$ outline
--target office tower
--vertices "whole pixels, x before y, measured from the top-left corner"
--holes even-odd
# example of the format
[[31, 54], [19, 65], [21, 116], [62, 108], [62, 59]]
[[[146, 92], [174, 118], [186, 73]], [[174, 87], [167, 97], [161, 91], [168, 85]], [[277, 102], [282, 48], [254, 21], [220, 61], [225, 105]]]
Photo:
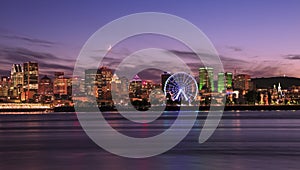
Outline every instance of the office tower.
[[42, 78], [41, 79], [39, 85], [39, 94], [47, 96], [48, 95], [53, 95], [53, 84], [51, 79], [46, 75]]
[[149, 99], [149, 96], [153, 88], [153, 82], [149, 80], [144, 80], [146, 81], [142, 81], [142, 94], [141, 98]]
[[34, 96], [34, 95], [38, 93], [39, 72], [38, 62], [25, 62], [27, 63], [23, 63], [24, 81], [23, 79], [24, 96], [24, 100], [28, 102], [32, 101]]
[[234, 82], [234, 89], [241, 90], [249, 90], [251, 86], [251, 82], [250, 75], [244, 74], [238, 74], [240, 75], [236, 75]]
[[199, 68], [199, 90], [206, 90], [208, 92], [213, 92], [214, 90], [214, 77], [213, 68], [209, 67], [203, 67]]
[[112, 72], [108, 67], [102, 67], [99, 69], [90, 69], [85, 71], [85, 90], [87, 94], [87, 95], [94, 96], [101, 100], [110, 100], [111, 98], [111, 90]]
[[98, 69], [98, 74], [101, 76], [97, 78], [98, 90], [98, 99], [103, 100], [111, 100], [111, 84], [113, 75], [111, 69], [110, 69], [107, 67], [100, 67], [102, 68]]
[[68, 95], [68, 78], [64, 77], [64, 73], [62, 72], [55, 72], [55, 77], [53, 83], [53, 94], [61, 96], [62, 95]]
[[22, 66], [19, 64], [13, 64], [11, 70], [11, 84], [12, 82], [10, 89], [10, 97], [16, 99], [20, 99], [23, 88], [23, 78], [24, 78]]
[[133, 98], [140, 98], [142, 93], [142, 81], [138, 75], [135, 75], [133, 79], [130, 81], [129, 88], [129, 93], [132, 95], [129, 95]]
[[233, 74], [230, 72], [226, 72], [225, 75], [225, 81], [226, 87], [227, 89], [231, 89], [233, 86]]
[[[71, 78], [69, 78], [68, 87], [68, 93], [72, 95], [73, 96], [83, 96], [84, 94], [84, 79], [79, 78], [81, 77], [74, 76]], [[72, 92], [73, 91], [76, 93], [72, 94]]]
[[218, 92], [220, 93], [224, 92], [225, 88], [225, 78], [224, 73], [220, 72], [222, 73], [218, 73]]
[[[125, 95], [123, 98], [122, 94], [124, 94], [121, 92], [125, 91], [126, 86], [123, 90], [122, 87], [122, 86], [120, 78], [115, 74], [113, 74], [111, 84], [111, 90], [112, 96], [114, 100], [115, 104], [119, 104], [122, 103], [122, 99], [126, 98], [125, 97]], [[128, 97], [128, 92], [127, 95]]]
[[163, 92], [164, 90], [164, 88], [166, 80], [171, 76], [171, 74], [167, 72], [163, 72], [165, 73], [161, 74], [161, 86]]
[[15, 87], [20, 86], [18, 85], [23, 85], [23, 70], [21, 65], [19, 64], [13, 64], [11, 71], [11, 76], [12, 86]]
[[7, 101], [7, 100], [9, 96], [9, 91], [11, 84], [11, 82], [9, 78], [5, 76], [3, 76], [1, 77], [0, 86], [0, 98], [1, 98], [0, 100], [3, 101]]
[[85, 91], [88, 96], [93, 96], [98, 97], [98, 91], [97, 93], [98, 85], [98, 80], [102, 79], [101, 78], [101, 76], [102, 75], [98, 74], [98, 69], [87, 69], [89, 70], [85, 70]]

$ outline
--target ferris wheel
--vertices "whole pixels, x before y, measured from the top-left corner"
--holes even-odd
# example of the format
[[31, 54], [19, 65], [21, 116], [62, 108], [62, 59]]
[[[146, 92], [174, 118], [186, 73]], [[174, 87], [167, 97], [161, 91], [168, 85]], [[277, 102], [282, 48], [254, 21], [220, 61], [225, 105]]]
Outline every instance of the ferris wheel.
[[170, 94], [173, 101], [180, 101], [184, 100], [190, 103], [191, 102], [196, 99], [196, 98], [198, 94], [198, 88], [196, 80], [189, 74], [188, 74], [184, 72], [179, 72], [172, 75], [167, 79], [165, 83], [164, 90], [165, 96], [167, 96], [167, 94]]

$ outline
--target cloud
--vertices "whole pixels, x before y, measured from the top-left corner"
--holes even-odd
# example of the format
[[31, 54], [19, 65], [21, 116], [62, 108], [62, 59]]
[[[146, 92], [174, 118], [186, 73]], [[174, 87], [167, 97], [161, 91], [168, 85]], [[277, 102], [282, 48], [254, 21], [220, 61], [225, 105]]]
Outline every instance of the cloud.
[[284, 55], [283, 58], [290, 60], [300, 60], [300, 54], [287, 54], [289, 55]]
[[13, 35], [1, 35], [1, 37], [9, 39], [12, 39], [25, 41], [30, 43], [37, 44], [45, 46], [51, 46], [57, 44], [53, 42], [52, 42], [39, 39], [31, 38], [23, 36]]
[[278, 76], [279, 71], [280, 73], [280, 68], [279, 68], [275, 66], [269, 66], [265, 64], [261, 64], [261, 65], [249, 67], [250, 68], [245, 68], [240, 71], [242, 71], [247, 74], [251, 75], [253, 77], [263, 77]]
[[[239, 74], [248, 74], [252, 76], [250, 77], [261, 77], [276, 76], [281, 72], [281, 68], [277, 66], [282, 65], [279, 61], [268, 60], [262, 61], [264, 60], [259, 60], [259, 56], [255, 56], [255, 60], [246, 60], [238, 59], [222, 55], [219, 55], [225, 71], [234, 72], [234, 70], [236, 70], [238, 75]], [[194, 61], [194, 57], [198, 57], [193, 52], [172, 50], [172, 53], [173, 52], [181, 57], [186, 58], [184, 59], [189, 60], [193, 61], [188, 63], [188, 65], [193, 71], [195, 75], [198, 75], [198, 71], [199, 67], [204, 65], [197, 63], [199, 62], [192, 62]], [[198, 54], [202, 56], [207, 56], [207, 54], [200, 54], [202, 53]], [[296, 56], [294, 56], [294, 59], [296, 59]], [[299, 57], [300, 60], [300, 54], [298, 57]]]
[[[255, 67], [256, 71], [253, 71], [253, 66], [254, 68], [255, 64], [245, 60], [233, 58], [221, 55], [220, 54], [220, 59], [225, 71], [233, 72], [235, 68], [236, 70], [244, 72], [248, 72], [248, 70], [250, 74], [254, 76], [258, 76], [262, 74], [264, 71], [264, 73], [268, 73], [263, 68], [263, 66], [259, 67]], [[168, 50], [167, 50], [166, 53], [171, 52], [179, 57], [189, 66], [196, 78], [197, 78], [199, 67], [202, 67], [204, 64], [200, 61], [204, 58], [204, 60], [209, 60], [212, 58], [216, 59], [216, 57], [206, 53], [197, 53], [197, 54], [191, 51]], [[117, 58], [113, 57], [115, 58], [105, 58], [103, 61], [104, 65], [106, 65], [114, 69], [118, 65], [122, 62], [122, 58]], [[143, 77], [148, 74], [145, 73], [155, 73], [160, 75], [162, 71], [159, 74], [159, 71], [147, 71], [142, 74], [144, 76]], [[147, 64], [140, 60], [135, 60], [138, 65]], [[165, 63], [167, 67], [170, 63], [162, 61], [157, 61], [158, 63], [156, 64], [161, 64]], [[154, 78], [158, 76], [145, 76], [148, 77], [152, 77]], [[143, 56], [137, 56], [137, 58], [143, 58]], [[198, 55], [201, 56], [201, 60], [199, 59]], [[94, 57], [95, 61], [97, 60], [97, 57]], [[134, 68], [134, 66], [130, 66], [130, 68]], [[169, 70], [163, 70], [166, 71], [171, 71]], [[152, 56], [147, 56], [150, 57]]]
[[227, 46], [227, 48], [235, 52], [239, 52], [243, 51], [242, 48], [234, 46]]
[[36, 38], [28, 37], [29, 36], [20, 35], [16, 33], [15, 33], [3, 28], [0, 28], [0, 37], [7, 40], [18, 41], [20, 41], [31, 44], [32, 45], [36, 45], [44, 47], [51, 47], [57, 44], [56, 42], [53, 42]]
[[[1, 63], [6, 66], [0, 68], [0, 74], [4, 75], [8, 75], [12, 64], [21, 63], [29, 61], [35, 61], [39, 63], [41, 75], [46, 74], [51, 76], [56, 71], [63, 71], [67, 74], [72, 74], [74, 66], [75, 60], [61, 57], [48, 53], [35, 51], [24, 48], [0, 46]], [[247, 61], [240, 59], [233, 58], [226, 56], [220, 55], [220, 58], [223, 65], [225, 71], [233, 72], [236, 68], [238, 73], [244, 73], [249, 74], [253, 77], [261, 77], [276, 76], [280, 72], [280, 68], [276, 66], [281, 64], [273, 61], [260, 61], [258, 56], [255, 61]], [[194, 75], [197, 79], [198, 71], [199, 67], [203, 66], [203, 65], [198, 57], [195, 53], [186, 51], [182, 51], [170, 50], [182, 59], [190, 67]], [[141, 74], [143, 78], [148, 79], [153, 79], [158, 82], [160, 81], [159, 78], [162, 71], [150, 69], [145, 71]], [[113, 69], [117, 67], [121, 62], [122, 58], [115, 58], [106, 58], [103, 60], [103, 64]], [[300, 59], [300, 55], [287, 55], [288, 59]], [[138, 61], [139, 65], [145, 64], [142, 59], [139, 63]], [[93, 58], [96, 62], [97, 57]], [[205, 55], [204, 53], [199, 55]]]
[[1, 68], [0, 73], [6, 75], [7, 73], [8, 72], [4, 70], [10, 70], [11, 65], [14, 64], [22, 63], [30, 61], [35, 61], [39, 63], [39, 67], [40, 71], [41, 74], [54, 75], [52, 74], [56, 71], [63, 71], [67, 73], [67, 74], [71, 74], [74, 66], [75, 60], [69, 59], [61, 58], [49, 53], [40, 52], [34, 51], [24, 48], [9, 47], [5, 47], [1, 46], [0, 49], [1, 63], [5, 63], [5, 67]]

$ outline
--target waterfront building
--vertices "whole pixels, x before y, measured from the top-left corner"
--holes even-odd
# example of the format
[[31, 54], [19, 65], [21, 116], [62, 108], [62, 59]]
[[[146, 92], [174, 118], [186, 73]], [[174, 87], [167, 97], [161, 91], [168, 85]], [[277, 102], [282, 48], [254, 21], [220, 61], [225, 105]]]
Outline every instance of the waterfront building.
[[153, 88], [153, 82], [149, 80], [146, 80], [142, 81], [142, 93], [141, 98], [144, 99], [149, 100], [149, 96]]
[[141, 78], [137, 75], [135, 75], [133, 79], [130, 81], [129, 88], [129, 94], [130, 98], [141, 98], [142, 90], [142, 82]]
[[97, 98], [99, 103], [101, 103], [101, 105], [109, 105], [112, 103], [111, 88], [112, 79], [113, 77], [112, 70], [107, 67], [102, 67], [98, 69], [89, 69], [85, 71], [85, 90], [87, 95], [89, 96], [93, 96]]
[[[68, 87], [68, 94], [72, 95], [73, 96], [84, 96], [85, 89], [84, 88], [84, 84], [85, 80], [79, 77], [75, 76], [71, 77], [73, 78], [69, 78]], [[72, 92], [73, 91], [76, 93], [72, 94]]]
[[11, 80], [8, 78], [10, 77], [4, 76], [1, 77], [0, 86], [0, 101], [2, 102], [6, 102], [9, 98], [9, 91], [11, 84]]
[[97, 97], [97, 93], [98, 81], [99, 80], [101, 79], [101, 75], [98, 73], [98, 69], [87, 69], [89, 70], [85, 70], [85, 91], [88, 96], [92, 96]]
[[107, 102], [112, 100], [111, 93], [111, 85], [113, 74], [112, 75], [112, 70], [107, 67], [102, 67], [98, 70], [98, 74], [101, 76], [98, 76], [97, 83], [97, 87], [98, 99], [104, 101], [102, 102]]
[[244, 74], [240, 74], [236, 75], [234, 82], [234, 89], [241, 90], [250, 90], [251, 84], [251, 80], [250, 75]]
[[23, 83], [24, 79], [23, 70], [21, 64], [13, 64], [11, 70], [11, 84], [12, 82], [10, 89], [10, 97], [11, 99], [15, 99], [19, 100], [21, 98], [21, 94], [23, 90]]
[[53, 85], [53, 94], [60, 96], [63, 95], [68, 95], [68, 78], [64, 77], [64, 73], [60, 72], [57, 72], [56, 71], [54, 80]]
[[226, 72], [225, 75], [225, 84], [227, 89], [231, 89], [233, 86], [233, 73], [229, 72]]
[[39, 91], [38, 89], [39, 93], [38, 91], [39, 94], [47, 96], [48, 95], [53, 95], [53, 84], [51, 79], [46, 75], [42, 78], [41, 79], [39, 85]]
[[34, 95], [38, 93], [39, 74], [39, 67], [37, 62], [26, 62], [24, 63], [23, 64], [23, 68], [24, 76], [23, 83], [24, 93], [22, 93], [22, 100], [24, 100], [28, 102], [32, 101], [34, 99]]
[[210, 67], [202, 67], [200, 68], [199, 69], [199, 90], [202, 91], [200, 90], [205, 90], [207, 92], [213, 92], [214, 90], [214, 69]]
[[224, 92], [225, 88], [225, 74], [221, 72], [222, 73], [218, 73], [218, 92], [220, 93]]

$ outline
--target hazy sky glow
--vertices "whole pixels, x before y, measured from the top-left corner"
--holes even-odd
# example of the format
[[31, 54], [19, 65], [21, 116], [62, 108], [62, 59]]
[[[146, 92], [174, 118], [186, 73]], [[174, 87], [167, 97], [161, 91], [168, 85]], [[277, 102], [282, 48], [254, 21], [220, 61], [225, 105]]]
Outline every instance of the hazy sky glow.
[[[50, 74], [54, 71], [64, 71], [71, 75], [74, 62], [83, 44], [94, 32], [107, 23], [122, 16], [138, 12], [163, 12], [173, 14], [186, 19], [200, 28], [211, 40], [222, 57], [225, 70], [232, 72], [235, 66], [238, 72], [250, 74], [254, 77], [287, 75], [296, 77], [300, 77], [300, 9], [300, 1], [296, 0], [280, 1], [274, 0], [240, 1], [236, 0], [218, 1], [165, 1], [120, 1], [110, 0], [104, 1], [48, 0], [2, 0], [0, 8], [0, 51], [1, 61], [0, 74], [8, 74], [8, 70], [13, 63], [20, 63], [30, 60], [35, 60], [41, 63], [41, 74]], [[172, 50], [178, 50], [175, 42], [165, 48]], [[133, 46], [142, 42], [131, 42]], [[152, 42], [142, 41], [146, 44]]]

